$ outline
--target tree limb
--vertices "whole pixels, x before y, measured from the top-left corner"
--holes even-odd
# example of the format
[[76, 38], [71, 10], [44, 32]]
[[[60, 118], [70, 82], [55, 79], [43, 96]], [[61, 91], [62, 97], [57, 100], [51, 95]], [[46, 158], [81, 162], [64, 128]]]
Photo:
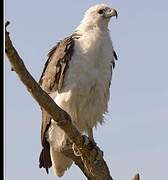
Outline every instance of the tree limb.
[[[46, 92], [42, 90], [38, 83], [35, 80], [30, 74], [26, 68], [22, 60], [16, 50], [12, 44], [12, 42], [10, 39], [9, 34], [6, 30], [7, 25], [9, 25], [9, 21], [5, 25], [5, 51], [13, 70], [15, 71], [19, 78], [26, 87], [29, 92], [34, 99], [36, 100], [40, 107], [44, 108], [52, 117], [57, 123], [58, 126], [67, 134], [73, 145], [77, 150], [78, 151], [80, 156], [76, 158], [74, 154], [71, 149], [71, 155], [67, 151], [67, 156], [71, 157], [83, 172], [89, 180], [112, 180], [109, 170], [106, 163], [103, 158], [102, 154], [100, 150], [96, 145], [95, 143], [89, 141], [87, 137], [82, 135], [81, 134], [73, 124], [71, 119], [69, 115], [63, 110], [58, 106], [56, 104], [53, 100]], [[66, 154], [65, 150], [64, 151]]]
[[[19, 78], [26, 87], [27, 89], [40, 106], [44, 108], [52, 117], [56, 121], [58, 126], [63, 129], [70, 139], [71, 141], [64, 147], [61, 150], [62, 153], [73, 160], [75, 163], [81, 170], [84, 173], [88, 180], [113, 180], [111, 176], [108, 168], [106, 163], [103, 158], [102, 151], [98, 148], [94, 142], [89, 141], [87, 137], [80, 134], [80, 133], [72, 123], [70, 116], [63, 110], [58, 106], [56, 104], [50, 96], [44, 91], [43, 91], [39, 85], [30, 74], [26, 68], [22, 60], [13, 45], [10, 39], [9, 34], [6, 30], [6, 28], [9, 24], [8, 20], [5, 24], [5, 51], [10, 63], [12, 67], [11, 69], [15, 71]], [[75, 146], [80, 156], [76, 156], [71, 146]], [[139, 173], [132, 178], [132, 180], [140, 180]]]

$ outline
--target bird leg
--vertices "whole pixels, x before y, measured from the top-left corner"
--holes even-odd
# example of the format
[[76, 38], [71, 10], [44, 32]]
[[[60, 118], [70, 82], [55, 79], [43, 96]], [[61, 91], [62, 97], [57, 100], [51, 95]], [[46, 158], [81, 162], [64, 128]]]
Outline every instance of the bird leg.
[[88, 128], [87, 133], [88, 131], [88, 136], [91, 141], [94, 141], [93, 134], [93, 129], [92, 128]]
[[[85, 136], [83, 137], [86, 137], [85, 142], [84, 144], [90, 147], [91, 149], [95, 147], [96, 144], [93, 137], [93, 129], [92, 128], [88, 128], [87, 130], [88, 138]], [[75, 144], [73, 142], [72, 147], [72, 149], [76, 157], [77, 156], [81, 156], [82, 155], [78, 149], [77, 148]]]
[[87, 131], [88, 135], [88, 139], [89, 141], [87, 145], [92, 149], [94, 148], [96, 144], [94, 140], [93, 133], [93, 129], [92, 128], [88, 128]]

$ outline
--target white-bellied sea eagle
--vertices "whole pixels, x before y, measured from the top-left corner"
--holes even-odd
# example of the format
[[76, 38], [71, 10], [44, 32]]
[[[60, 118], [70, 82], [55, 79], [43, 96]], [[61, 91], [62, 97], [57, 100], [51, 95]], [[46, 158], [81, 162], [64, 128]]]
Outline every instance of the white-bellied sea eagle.
[[[108, 109], [109, 94], [112, 74], [115, 64], [115, 60], [117, 60], [117, 56], [114, 50], [111, 38], [110, 37], [108, 26], [111, 17], [116, 16], [117, 18], [117, 11], [105, 4], [99, 4], [91, 7], [86, 11], [81, 22], [71, 35], [60, 41], [51, 50], [48, 55], [48, 59], [43, 70], [39, 83], [43, 90], [47, 92], [52, 97], [56, 104], [68, 113], [71, 117], [73, 123], [81, 133], [86, 133], [90, 139], [93, 139], [93, 128], [97, 126], [98, 123], [102, 124], [104, 115]], [[68, 137], [64, 132], [44, 109], [42, 109], [42, 116], [41, 135], [42, 149], [39, 160], [39, 168], [44, 167], [47, 171], [52, 166], [54, 174], [60, 177], [64, 174], [65, 170], [71, 166], [73, 161], [60, 152], [61, 147], [64, 146]]]

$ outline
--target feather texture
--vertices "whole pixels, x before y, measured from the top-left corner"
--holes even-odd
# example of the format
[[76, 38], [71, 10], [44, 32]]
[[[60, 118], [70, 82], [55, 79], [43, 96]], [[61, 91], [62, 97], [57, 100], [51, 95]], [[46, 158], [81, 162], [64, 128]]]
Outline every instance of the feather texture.
[[[72, 35], [59, 42], [49, 53], [49, 57], [46, 63], [39, 82], [42, 88], [53, 98], [57, 105], [66, 111], [70, 115], [75, 126], [83, 133], [87, 133], [94, 127], [104, 122], [104, 114], [108, 111], [109, 89], [111, 83], [112, 71], [115, 65], [115, 60], [117, 60], [117, 56], [113, 48], [113, 45], [109, 34], [108, 25], [109, 19], [106, 13], [105, 17], [103, 17], [98, 13], [101, 8], [108, 9], [107, 5], [101, 4], [90, 8], [86, 13], [83, 19]], [[44, 167], [48, 172], [48, 168], [52, 165], [54, 174], [58, 176], [62, 176], [65, 170], [71, 166], [72, 160], [64, 156], [60, 151], [61, 147], [66, 144], [67, 137], [63, 130], [58, 127], [56, 122], [42, 109], [42, 125], [41, 136], [43, 148], [40, 158], [40, 167]], [[47, 142], [50, 145], [49, 149]], [[48, 154], [50, 154], [50, 159], [48, 155]]]

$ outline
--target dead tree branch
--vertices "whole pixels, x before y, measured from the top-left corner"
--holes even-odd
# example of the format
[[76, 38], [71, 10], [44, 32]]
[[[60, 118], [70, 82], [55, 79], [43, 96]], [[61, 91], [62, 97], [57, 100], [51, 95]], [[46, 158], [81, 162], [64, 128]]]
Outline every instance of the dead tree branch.
[[[71, 119], [69, 115], [63, 110], [58, 106], [55, 103], [51, 97], [44, 91], [43, 91], [39, 85], [31, 75], [26, 68], [21, 58], [14, 47], [7, 31], [6, 28], [9, 24], [8, 20], [5, 25], [5, 51], [9, 61], [12, 67], [11, 70], [15, 71], [22, 83], [24, 84], [31, 95], [37, 102], [39, 106], [44, 108], [52, 117], [56, 121], [58, 126], [63, 129], [68, 136], [71, 141], [68, 146], [62, 148], [62, 152], [67, 156], [72, 159], [75, 163], [81, 170], [84, 173], [88, 180], [113, 180], [111, 176], [107, 165], [103, 158], [102, 152], [95, 143], [89, 141], [87, 137], [82, 135], [76, 128], [73, 124]], [[72, 146], [77, 150], [80, 156], [76, 156], [73, 151]], [[140, 180], [139, 174], [138, 174], [131, 179], [133, 180]]]
[[[99, 148], [94, 143], [90, 142], [86, 136], [82, 136], [80, 133], [72, 123], [70, 116], [63, 110], [55, 104], [55, 103], [46, 92], [43, 91], [39, 85], [35, 80], [30, 74], [26, 68], [21, 58], [14, 47], [11, 40], [10, 39], [9, 34], [6, 29], [5, 30], [5, 51], [12, 68], [16, 73], [31, 95], [38, 103], [40, 107], [44, 108], [52, 117], [57, 123], [58, 126], [63, 129], [78, 151], [80, 155], [79, 157], [75, 157], [73, 152], [70, 156], [70, 152], [66, 155], [71, 157], [80, 168], [89, 180], [112, 180], [109, 170], [106, 163], [103, 158], [102, 154]], [[5, 28], [10, 24], [9, 23], [8, 21], [5, 25]]]

